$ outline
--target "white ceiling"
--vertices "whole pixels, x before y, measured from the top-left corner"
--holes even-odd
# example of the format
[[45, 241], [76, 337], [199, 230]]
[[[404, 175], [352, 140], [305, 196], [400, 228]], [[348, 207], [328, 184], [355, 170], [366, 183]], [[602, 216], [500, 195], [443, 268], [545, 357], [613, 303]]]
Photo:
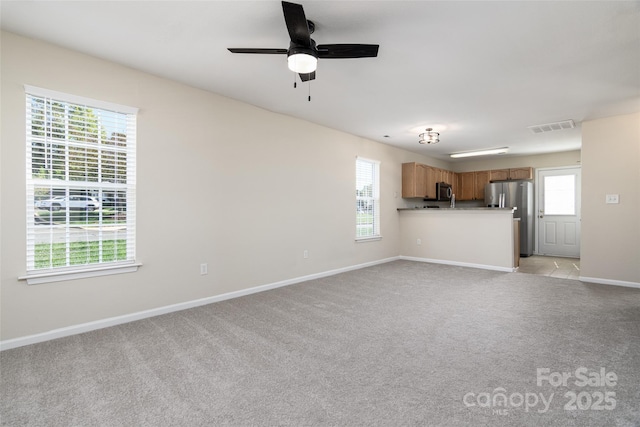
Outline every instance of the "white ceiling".
[[[446, 160], [452, 152], [508, 146], [510, 156], [580, 149], [580, 123], [584, 120], [640, 111], [640, 1], [503, 2], [411, 1], [301, 1], [308, 18], [317, 25], [313, 38], [318, 44], [341, 43], [368, 43], [381, 45], [377, 59], [320, 59], [316, 81], [293, 88], [294, 74], [287, 69], [285, 55], [245, 55], [228, 53], [227, 47], [287, 48], [289, 39], [279, 1], [1, 1], [1, 26], [5, 30], [43, 40], [233, 98], [279, 113], [293, 116], [377, 141]], [[533, 135], [526, 127], [570, 119], [579, 124], [575, 129]], [[418, 145], [418, 136], [427, 126], [441, 130], [441, 143], [431, 146]], [[260, 134], [247, 123], [247, 134]], [[312, 101], [306, 101], [310, 89]]]

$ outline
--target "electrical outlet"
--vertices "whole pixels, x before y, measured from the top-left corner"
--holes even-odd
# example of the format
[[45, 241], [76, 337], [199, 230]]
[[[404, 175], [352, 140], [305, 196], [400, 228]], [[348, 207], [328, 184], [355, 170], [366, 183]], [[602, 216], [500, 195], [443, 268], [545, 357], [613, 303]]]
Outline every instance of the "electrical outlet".
[[208, 265], [205, 263], [201, 264], [200, 265], [200, 274], [203, 275], [207, 275], [208, 273]]
[[606, 203], [609, 204], [618, 204], [619, 202], [619, 195], [617, 194], [607, 194], [606, 197]]
[[416, 245], [421, 245], [421, 240], [422, 239], [418, 238], [416, 243], [418, 244]]
[[308, 259], [309, 257], [309, 255], [308, 250], [304, 250], [303, 253], [303, 257], [304, 259]]

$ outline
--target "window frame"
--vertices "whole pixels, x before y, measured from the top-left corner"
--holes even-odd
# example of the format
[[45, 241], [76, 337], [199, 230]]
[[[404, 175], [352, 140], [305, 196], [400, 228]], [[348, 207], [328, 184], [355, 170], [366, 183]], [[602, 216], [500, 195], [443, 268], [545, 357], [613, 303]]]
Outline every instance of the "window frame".
[[[382, 238], [381, 230], [380, 187], [380, 168], [381, 162], [373, 159], [357, 156], [355, 164], [356, 180], [356, 209], [355, 242], [361, 242], [376, 241]], [[372, 182], [371, 196], [363, 196], [358, 194], [358, 182], [360, 171], [359, 162], [367, 163], [372, 166], [371, 180]], [[362, 215], [362, 208], [363, 204], [372, 207], [372, 234], [361, 235], [360, 227], [366, 224], [361, 222], [360, 215]]]
[[[60, 92], [28, 85], [24, 85], [25, 94], [26, 166], [26, 274], [18, 279], [26, 280], [28, 284], [35, 284], [115, 274], [135, 272], [141, 264], [136, 261], [136, 158], [137, 108]], [[108, 224], [100, 211], [96, 225], [101, 258], [93, 263], [87, 256], [84, 263], [71, 262], [70, 253], [71, 208], [65, 209], [65, 219], [59, 228], [64, 231], [63, 237], [67, 254], [63, 266], [53, 266], [53, 260], [45, 267], [36, 266], [36, 235], [41, 225], [36, 225], [36, 190], [40, 188], [48, 188], [50, 197], [54, 197], [54, 190], [63, 191], [68, 198], [79, 196], [90, 196], [90, 191], [100, 195], [109, 194], [124, 194], [126, 215], [124, 221], [124, 232], [116, 239], [125, 241], [124, 259], [102, 260], [103, 243], [114, 239], [101, 235]], [[75, 140], [69, 137], [72, 133], [69, 123], [74, 118], [70, 113], [74, 108], [89, 109], [100, 114], [124, 116], [123, 124], [126, 128], [126, 143], [120, 146], [117, 131], [112, 133], [111, 144], [104, 144], [97, 130], [98, 144], [85, 139]], [[62, 117], [65, 122], [64, 137], [58, 138], [45, 134], [40, 137], [33, 133], [32, 124], [37, 110], [33, 110], [33, 98], [46, 103], [64, 105]], [[64, 148], [64, 154], [58, 154], [59, 158], [63, 158], [65, 171], [63, 179], [53, 173], [45, 177], [35, 176], [33, 170], [34, 164], [33, 147], [39, 141], [45, 153], [53, 147]], [[95, 172], [91, 179], [85, 171], [84, 179], [73, 176], [69, 164], [83, 165], [87, 171], [92, 165], [88, 156], [90, 151], [97, 153], [96, 162], [105, 167]], [[71, 157], [78, 145], [85, 145], [85, 157]], [[110, 164], [113, 180], [104, 179]], [[124, 161], [124, 171], [117, 169]], [[89, 122], [83, 119], [82, 126], [87, 126]], [[104, 163], [109, 156], [113, 156], [109, 163]], [[48, 114], [52, 110], [42, 110]], [[50, 205], [48, 210], [54, 214]]]

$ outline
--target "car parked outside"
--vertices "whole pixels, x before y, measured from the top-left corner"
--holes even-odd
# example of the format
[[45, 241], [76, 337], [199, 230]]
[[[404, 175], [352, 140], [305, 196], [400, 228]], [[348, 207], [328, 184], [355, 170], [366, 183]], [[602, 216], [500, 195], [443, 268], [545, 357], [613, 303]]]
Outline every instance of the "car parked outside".
[[112, 208], [121, 211], [126, 209], [126, 199], [117, 197], [109, 197], [103, 196], [101, 200], [101, 208]]
[[69, 197], [61, 196], [54, 197], [46, 200], [36, 201], [35, 208], [45, 209], [55, 211], [67, 208], [91, 211], [101, 208], [101, 203], [96, 198], [88, 196], [74, 195]]

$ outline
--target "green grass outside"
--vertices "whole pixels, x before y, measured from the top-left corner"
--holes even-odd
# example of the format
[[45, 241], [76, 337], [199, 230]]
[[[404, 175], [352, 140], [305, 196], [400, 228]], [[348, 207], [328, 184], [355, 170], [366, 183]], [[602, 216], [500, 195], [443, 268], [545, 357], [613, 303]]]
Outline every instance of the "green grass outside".
[[356, 219], [358, 224], [362, 224], [371, 223], [373, 222], [373, 214], [369, 213], [357, 213]]
[[[61, 243], [51, 243], [37, 244], [35, 248], [35, 269], [58, 267], [62, 267], [70, 265], [78, 265], [93, 264], [101, 262], [121, 261], [127, 259], [126, 242], [124, 239], [102, 241], [102, 258], [100, 258], [100, 241]], [[69, 249], [69, 263], [67, 263], [67, 244]]]
[[361, 227], [357, 228], [356, 238], [357, 237], [373, 236], [373, 225], [366, 227]]
[[356, 237], [360, 237], [369, 236], [373, 234], [373, 215], [369, 213], [358, 213], [356, 219], [356, 223], [358, 226], [356, 230]]

